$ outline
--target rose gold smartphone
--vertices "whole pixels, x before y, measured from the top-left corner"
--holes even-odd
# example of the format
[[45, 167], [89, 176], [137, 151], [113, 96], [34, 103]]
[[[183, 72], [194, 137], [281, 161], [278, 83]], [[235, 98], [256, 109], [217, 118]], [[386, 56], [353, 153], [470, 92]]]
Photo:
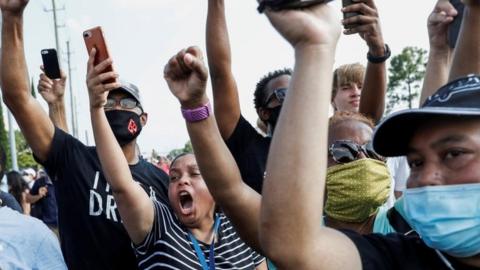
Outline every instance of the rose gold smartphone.
[[[91, 51], [94, 47], [96, 49], [96, 53], [94, 61], [94, 65], [97, 65], [110, 57], [109, 51], [105, 41], [104, 33], [103, 33], [102, 27], [99, 26], [83, 31], [83, 36], [86, 46], [89, 55]], [[113, 67], [109, 65], [109, 67], [105, 69], [105, 72], [113, 71]], [[110, 83], [115, 82], [115, 79], [105, 81], [105, 83]]]

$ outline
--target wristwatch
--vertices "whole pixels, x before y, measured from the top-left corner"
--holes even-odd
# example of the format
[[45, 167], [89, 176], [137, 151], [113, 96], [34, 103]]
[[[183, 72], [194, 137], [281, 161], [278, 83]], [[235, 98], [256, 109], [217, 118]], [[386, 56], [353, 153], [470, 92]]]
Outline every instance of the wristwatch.
[[370, 52], [367, 53], [367, 60], [371, 63], [382, 63], [386, 61], [391, 55], [391, 52], [389, 47], [386, 43], [385, 46], [385, 51], [383, 56], [374, 56], [370, 54]]
[[185, 109], [183, 108], [181, 109], [183, 117], [185, 118], [187, 122], [195, 122], [203, 120], [209, 117], [212, 112], [212, 108], [210, 102], [207, 102], [206, 104], [196, 108], [192, 109]]

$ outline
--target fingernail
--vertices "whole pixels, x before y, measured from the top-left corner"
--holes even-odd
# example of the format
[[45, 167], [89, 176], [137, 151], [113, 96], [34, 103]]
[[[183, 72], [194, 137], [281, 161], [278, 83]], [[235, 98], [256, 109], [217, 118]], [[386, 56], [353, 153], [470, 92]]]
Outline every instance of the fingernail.
[[193, 57], [190, 53], [186, 53], [184, 57], [184, 61], [187, 63], [191, 63], [193, 61]]

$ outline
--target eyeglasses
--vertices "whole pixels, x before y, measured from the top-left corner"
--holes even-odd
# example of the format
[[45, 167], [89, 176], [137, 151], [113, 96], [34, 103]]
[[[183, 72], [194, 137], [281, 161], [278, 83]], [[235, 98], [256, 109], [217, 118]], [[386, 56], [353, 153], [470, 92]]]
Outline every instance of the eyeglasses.
[[112, 98], [107, 98], [107, 101], [105, 105], [104, 104], [104, 109], [108, 109], [106, 110], [113, 109], [118, 103], [122, 109], [133, 109], [137, 107], [138, 107], [139, 103], [134, 99], [129, 97], [124, 97], [119, 100]]
[[346, 163], [351, 162], [357, 160], [361, 151], [368, 158], [376, 159], [381, 161], [385, 161], [384, 157], [376, 153], [373, 148], [372, 142], [368, 142], [368, 143], [364, 145], [360, 145], [352, 141], [346, 140], [339, 140], [330, 145], [329, 149], [329, 153], [335, 162], [340, 163]]
[[286, 96], [287, 90], [287, 88], [280, 88], [276, 89], [269, 95], [264, 104], [264, 106], [268, 105], [268, 104], [272, 99], [275, 96], [279, 102], [283, 102]]

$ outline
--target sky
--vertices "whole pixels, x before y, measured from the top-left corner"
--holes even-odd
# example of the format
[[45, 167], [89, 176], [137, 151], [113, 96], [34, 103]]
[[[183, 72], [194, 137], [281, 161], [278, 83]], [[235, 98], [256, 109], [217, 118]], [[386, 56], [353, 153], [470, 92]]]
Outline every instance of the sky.
[[[163, 68], [169, 58], [183, 48], [194, 45], [198, 46], [205, 52], [205, 25], [208, 0], [83, 0], [55, 0], [58, 9], [58, 19], [62, 69], [67, 70], [66, 42], [70, 41], [73, 92], [77, 105], [76, 114], [79, 131], [79, 139], [90, 146], [94, 144], [90, 123], [88, 95], [85, 83], [86, 65], [88, 56], [81, 33], [87, 29], [99, 25], [103, 28], [115, 68], [122, 79], [135, 84], [141, 89], [144, 110], [149, 113], [148, 123], [137, 140], [142, 151], [147, 157], [154, 148], [159, 154], [167, 154], [171, 149], [183, 147], [188, 138], [185, 124], [180, 112], [180, 106], [168, 89], [163, 77]], [[293, 50], [289, 45], [273, 28], [264, 15], [258, 14], [256, 0], [225, 0], [227, 21], [232, 49], [233, 73], [238, 84], [242, 114], [253, 124], [257, 118], [253, 104], [253, 92], [257, 81], [266, 73], [280, 68], [293, 66]], [[384, 0], [376, 0], [385, 41], [389, 45], [394, 56], [407, 46], [415, 46], [428, 49], [428, 39], [426, 25], [427, 16], [433, 8], [435, 1], [429, 0], [404, 0], [400, 1]], [[48, 10], [53, 6], [51, 0], [31, 0], [24, 13], [25, 49], [30, 76], [36, 86], [40, 72], [41, 58], [40, 49], [55, 47], [53, 16]], [[341, 36], [337, 50], [335, 66], [356, 62], [366, 65], [366, 54], [368, 49], [364, 42], [358, 35], [350, 36]], [[71, 119], [69, 90], [67, 87], [66, 101], [69, 124]], [[332, 3], [336, 8], [340, 21], [340, 0]], [[40, 102], [47, 109], [46, 103], [39, 97]], [[209, 97], [211, 93], [209, 85]]]

